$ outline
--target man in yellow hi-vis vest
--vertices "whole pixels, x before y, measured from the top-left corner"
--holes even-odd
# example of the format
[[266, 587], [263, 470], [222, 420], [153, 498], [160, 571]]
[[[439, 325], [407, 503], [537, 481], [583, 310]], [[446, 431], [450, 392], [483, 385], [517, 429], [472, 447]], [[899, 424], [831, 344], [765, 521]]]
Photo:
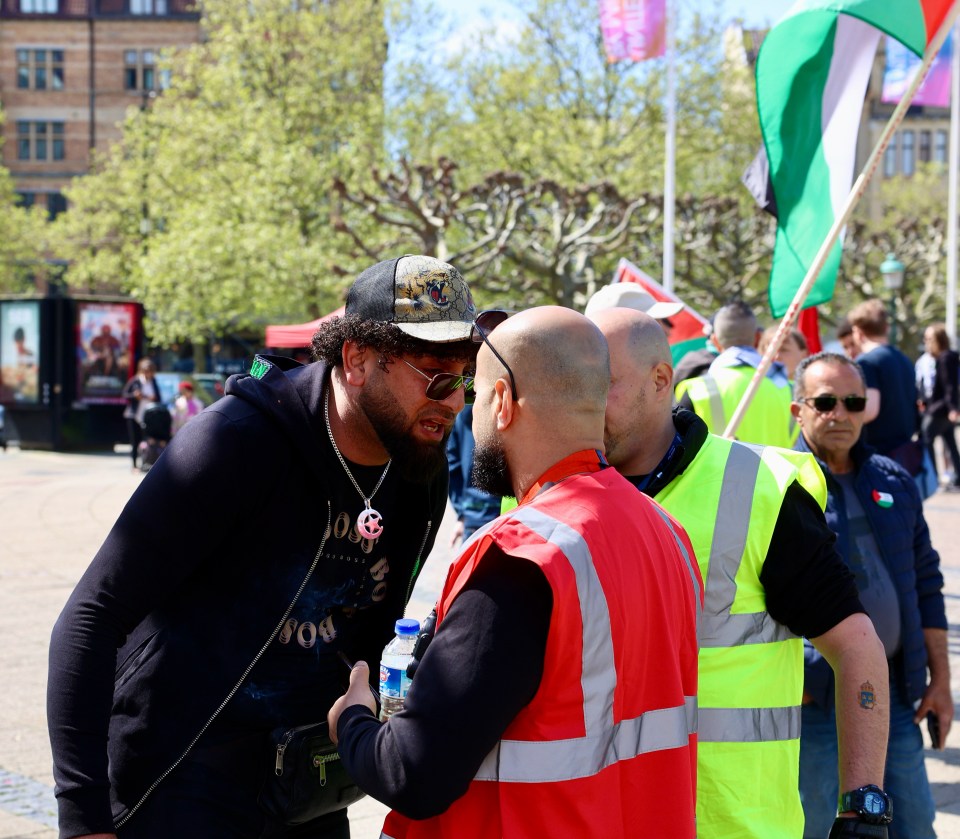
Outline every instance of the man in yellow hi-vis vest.
[[[742, 301], [723, 306], [714, 317], [711, 338], [720, 352], [704, 375], [679, 382], [676, 386], [676, 397], [682, 406], [695, 412], [706, 424], [709, 431], [715, 434], [723, 434], [762, 359], [756, 348], [758, 337], [758, 324], [753, 312]], [[791, 390], [786, 371], [781, 363], [773, 362], [736, 430], [737, 439], [745, 442], [791, 448], [796, 439], [796, 426], [790, 410]]]
[[[702, 839], [801, 839], [803, 818], [798, 792], [799, 723], [803, 681], [802, 634], [811, 638], [836, 673], [838, 715], [842, 720], [840, 789], [846, 791], [882, 782], [888, 726], [874, 707], [886, 707], [886, 696], [873, 704], [860, 702], [864, 683], [885, 691], [887, 670], [882, 647], [858, 598], [855, 583], [842, 564], [822, 511], [826, 496], [823, 474], [808, 456], [795, 452], [734, 442], [710, 434], [698, 416], [681, 408], [672, 413], [672, 370], [668, 346], [657, 322], [636, 311], [618, 308], [592, 314], [610, 346], [612, 380], [607, 403], [605, 441], [607, 459], [642, 491], [654, 498], [689, 531], [705, 585], [705, 605], [699, 664], [698, 836]], [[873, 815], [843, 812], [830, 836], [846, 836]]]

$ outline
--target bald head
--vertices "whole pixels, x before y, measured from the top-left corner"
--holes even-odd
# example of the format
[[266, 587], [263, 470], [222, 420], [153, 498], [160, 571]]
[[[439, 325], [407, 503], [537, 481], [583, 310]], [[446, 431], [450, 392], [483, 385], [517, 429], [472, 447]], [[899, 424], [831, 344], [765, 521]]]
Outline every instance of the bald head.
[[[518, 396], [541, 408], [561, 407], [566, 412], [602, 414], [609, 381], [609, 359], [606, 343], [601, 333], [588, 319], [574, 311], [563, 307], [547, 306], [527, 310], [509, 319], [495, 331], [494, 345], [510, 366], [517, 381]], [[500, 363], [489, 353], [489, 358], [496, 366]]]
[[[606, 342], [597, 327], [579, 313], [560, 307], [542, 307], [524, 311], [501, 324], [490, 335], [477, 356], [476, 395], [473, 416], [473, 431], [476, 443], [473, 478], [476, 486], [496, 494], [512, 493], [521, 496], [552, 466], [575, 452], [603, 447], [605, 403], [610, 380], [609, 359]], [[514, 374], [517, 398], [513, 398], [508, 374], [503, 361]], [[491, 345], [504, 361], [498, 359]]]
[[624, 308], [613, 308], [598, 312], [590, 318], [600, 330], [607, 341], [611, 358], [616, 358], [638, 369], [646, 368], [660, 362], [671, 363], [672, 358], [666, 336], [658, 322], [644, 313]]
[[594, 313], [591, 318], [607, 339], [610, 354], [611, 382], [605, 417], [605, 447], [609, 462], [625, 475], [638, 476], [650, 472], [669, 447], [675, 433], [671, 414], [673, 398], [672, 358], [665, 334], [657, 321], [645, 314], [626, 308], [613, 308]]

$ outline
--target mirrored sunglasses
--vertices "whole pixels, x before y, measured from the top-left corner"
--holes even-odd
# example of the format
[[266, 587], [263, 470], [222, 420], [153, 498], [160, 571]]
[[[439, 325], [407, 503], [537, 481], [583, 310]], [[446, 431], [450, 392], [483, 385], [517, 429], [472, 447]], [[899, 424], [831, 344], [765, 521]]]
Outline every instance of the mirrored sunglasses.
[[843, 397], [838, 397], [835, 395], [831, 394], [805, 398], [798, 401], [811, 407], [819, 413], [828, 413], [835, 410], [838, 402], [842, 402], [846, 410], [850, 413], [859, 413], [864, 411], [866, 406], [867, 400], [866, 396], [859, 396], [851, 395]]
[[405, 364], [429, 381], [426, 387], [426, 396], [430, 399], [436, 401], [443, 401], [463, 386], [465, 403], [470, 404], [474, 401], [473, 377], [460, 374], [448, 373], [441, 373], [431, 376], [418, 368], [405, 359], [401, 359]]

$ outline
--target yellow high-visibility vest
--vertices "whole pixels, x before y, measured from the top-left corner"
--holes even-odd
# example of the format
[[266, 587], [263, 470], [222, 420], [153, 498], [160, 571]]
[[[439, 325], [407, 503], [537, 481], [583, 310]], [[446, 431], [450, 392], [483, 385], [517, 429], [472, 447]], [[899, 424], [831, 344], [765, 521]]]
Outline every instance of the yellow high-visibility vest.
[[[682, 381], [677, 385], [675, 393], [678, 400], [686, 393], [690, 397], [695, 411], [706, 424], [711, 433], [722, 434], [733, 415], [755, 372], [752, 367], [744, 366], [719, 369], [700, 377]], [[790, 448], [797, 438], [796, 427], [790, 411], [792, 395], [789, 384], [779, 385], [769, 378], [764, 378], [735, 433], [736, 438], [744, 442]]]
[[765, 592], [759, 579], [787, 488], [796, 479], [824, 508], [826, 501], [826, 481], [811, 454], [738, 443], [711, 434], [687, 469], [654, 497], [682, 525], [691, 539], [704, 582], [705, 602], [699, 658], [698, 798], [697, 811], [698, 836], [704, 839], [802, 839], [803, 817], [798, 790], [800, 713], [803, 685], [803, 641], [767, 614]]

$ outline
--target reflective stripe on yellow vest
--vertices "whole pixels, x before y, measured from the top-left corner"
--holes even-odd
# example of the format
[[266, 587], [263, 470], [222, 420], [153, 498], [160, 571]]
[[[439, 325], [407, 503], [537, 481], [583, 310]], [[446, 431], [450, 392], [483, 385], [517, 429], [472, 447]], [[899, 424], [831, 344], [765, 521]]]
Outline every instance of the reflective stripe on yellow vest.
[[[675, 391], [678, 400], [686, 393], [693, 404], [694, 410], [707, 425], [710, 433], [722, 434], [733, 415], [755, 372], [751, 367], [720, 368], [708, 375], [683, 381], [678, 384]], [[759, 444], [789, 448], [795, 440], [790, 410], [791, 390], [787, 385], [779, 386], [768, 378], [764, 377], [735, 434], [738, 440]]]
[[800, 839], [803, 819], [798, 792], [800, 713], [803, 680], [802, 641], [767, 614], [764, 588], [759, 579], [786, 490], [795, 479], [823, 506], [826, 500], [826, 483], [811, 455], [774, 448], [735, 443], [710, 434], [688, 469], [655, 497], [683, 526], [691, 540], [703, 576], [705, 601], [699, 661], [698, 786], [698, 835], [712, 839], [727, 837], [766, 839]]

